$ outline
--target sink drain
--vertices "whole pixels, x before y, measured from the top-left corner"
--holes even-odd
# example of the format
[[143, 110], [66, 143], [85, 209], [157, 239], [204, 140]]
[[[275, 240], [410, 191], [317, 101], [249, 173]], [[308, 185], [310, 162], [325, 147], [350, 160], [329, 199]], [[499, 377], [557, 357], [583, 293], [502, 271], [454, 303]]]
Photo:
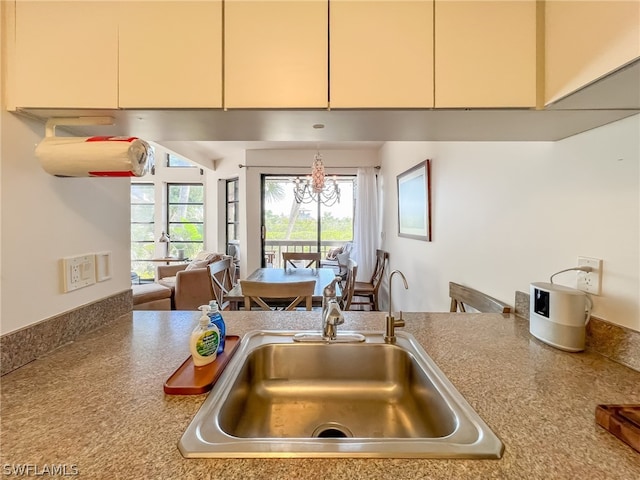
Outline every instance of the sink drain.
[[314, 431], [311, 436], [313, 438], [346, 438], [353, 437], [353, 433], [349, 429], [343, 425], [336, 422], [330, 422], [319, 425]]

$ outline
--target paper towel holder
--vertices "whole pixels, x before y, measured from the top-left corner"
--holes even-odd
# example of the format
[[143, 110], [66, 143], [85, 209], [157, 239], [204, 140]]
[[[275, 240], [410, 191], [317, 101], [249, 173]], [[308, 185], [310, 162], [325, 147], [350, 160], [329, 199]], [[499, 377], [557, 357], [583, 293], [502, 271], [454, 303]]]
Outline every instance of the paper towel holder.
[[114, 118], [110, 116], [80, 116], [76, 117], [52, 117], [47, 120], [45, 128], [45, 136], [35, 149], [35, 154], [46, 172], [57, 177], [122, 177], [143, 176], [147, 168], [147, 158], [152, 155], [152, 150], [149, 144], [143, 140], [132, 136], [102, 136], [80, 137], [56, 136], [56, 127], [62, 125], [114, 125]]
[[45, 125], [45, 137], [55, 137], [55, 128], [60, 125], [69, 126], [92, 125], [114, 125], [114, 118], [110, 116], [81, 116], [79, 117], [52, 117], [48, 119]]

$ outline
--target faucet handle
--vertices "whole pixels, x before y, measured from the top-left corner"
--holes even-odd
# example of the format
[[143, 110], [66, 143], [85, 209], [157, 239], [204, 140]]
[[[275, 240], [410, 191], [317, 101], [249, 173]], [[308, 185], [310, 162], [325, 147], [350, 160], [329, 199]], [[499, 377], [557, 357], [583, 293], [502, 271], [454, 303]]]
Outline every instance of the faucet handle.
[[405, 322], [403, 318], [403, 314], [402, 311], [399, 311], [399, 318], [394, 320], [394, 323], [395, 327], [403, 327], [405, 326]]
[[323, 292], [323, 297], [327, 298], [331, 298], [336, 296], [336, 285], [341, 279], [341, 277], [337, 276], [335, 276], [333, 280], [327, 285], [324, 287]]
[[338, 302], [334, 299], [331, 299], [328, 304], [327, 316], [327, 320], [330, 324], [335, 325], [340, 325], [344, 323], [344, 317], [341, 310]]

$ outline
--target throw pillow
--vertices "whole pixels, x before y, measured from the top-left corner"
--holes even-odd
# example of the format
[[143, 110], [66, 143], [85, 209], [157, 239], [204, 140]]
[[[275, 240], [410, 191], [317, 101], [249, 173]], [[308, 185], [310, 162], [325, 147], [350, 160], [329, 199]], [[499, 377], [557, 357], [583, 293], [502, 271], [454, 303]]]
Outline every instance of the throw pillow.
[[198, 268], [204, 268], [218, 259], [222, 258], [221, 254], [211, 252], [201, 251], [196, 256], [187, 266], [184, 270], [190, 270]]
[[347, 269], [347, 265], [350, 257], [350, 253], [349, 252], [345, 252], [337, 255], [337, 260], [339, 267], [339, 275], [341, 276], [346, 273]]
[[186, 270], [188, 271], [193, 269], [204, 268], [211, 263], [207, 260], [202, 260], [198, 261], [194, 260], [189, 263], [185, 269]]

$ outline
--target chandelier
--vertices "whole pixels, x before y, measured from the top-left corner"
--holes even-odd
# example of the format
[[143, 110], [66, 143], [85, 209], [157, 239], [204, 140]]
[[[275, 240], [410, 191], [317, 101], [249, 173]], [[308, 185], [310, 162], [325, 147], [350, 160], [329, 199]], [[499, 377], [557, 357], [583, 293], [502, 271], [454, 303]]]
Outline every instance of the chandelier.
[[340, 191], [337, 180], [335, 176], [330, 180], [326, 179], [321, 155], [318, 151], [314, 157], [311, 174], [303, 180], [297, 177], [293, 180], [294, 184], [294, 195], [297, 203], [315, 203], [319, 201], [326, 206], [331, 206], [340, 201]]

